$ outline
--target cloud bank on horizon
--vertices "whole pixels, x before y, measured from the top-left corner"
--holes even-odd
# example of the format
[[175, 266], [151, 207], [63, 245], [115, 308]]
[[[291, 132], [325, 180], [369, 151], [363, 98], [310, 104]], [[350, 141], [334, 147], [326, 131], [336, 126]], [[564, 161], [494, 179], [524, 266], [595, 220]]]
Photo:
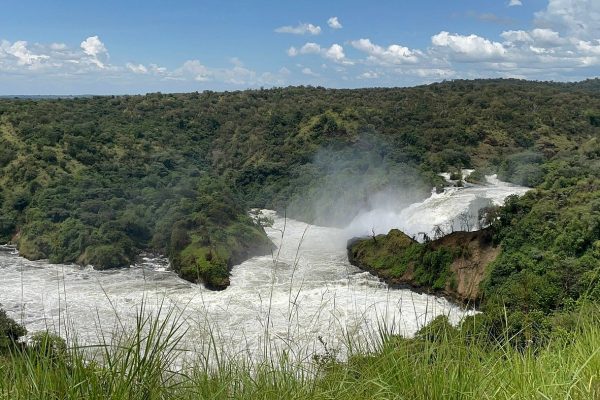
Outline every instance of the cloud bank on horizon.
[[[101, 32], [90, 36], [78, 38], [79, 46], [58, 41], [43, 43], [31, 42], [24, 38], [11, 41], [3, 38], [0, 30], [0, 82], [8, 91], [0, 94], [75, 93], [143, 93], [149, 91], [185, 91], [209, 89], [236, 89], [307, 84], [335, 87], [388, 86], [406, 86], [448, 79], [498, 77], [566, 81], [597, 77], [600, 72], [600, 0], [549, 0], [529, 17], [527, 27], [521, 28], [510, 19], [488, 13], [484, 14], [466, 13], [483, 21], [499, 21], [509, 25], [493, 31], [460, 33], [444, 26], [445, 21], [438, 22], [435, 32], [419, 32], [421, 45], [416, 44], [419, 40], [394, 37], [381, 38], [374, 28], [369, 34], [369, 24], [347, 33], [349, 24], [341, 16], [330, 16], [309, 22], [285, 24], [287, 17], [281, 17], [283, 24], [270, 28], [271, 35], [277, 36], [277, 45], [257, 46], [257, 52], [267, 54], [272, 52], [281, 58], [262, 70], [248, 66], [236, 56], [225, 58], [224, 63], [214, 66], [193, 55], [176, 65], [167, 65], [160, 58], [154, 62], [141, 62], [121, 56], [113, 62], [111, 44], [103, 41]], [[526, 0], [507, 0], [504, 7], [511, 11], [525, 8]], [[152, 51], [148, 51], [144, 58], [152, 59]]]

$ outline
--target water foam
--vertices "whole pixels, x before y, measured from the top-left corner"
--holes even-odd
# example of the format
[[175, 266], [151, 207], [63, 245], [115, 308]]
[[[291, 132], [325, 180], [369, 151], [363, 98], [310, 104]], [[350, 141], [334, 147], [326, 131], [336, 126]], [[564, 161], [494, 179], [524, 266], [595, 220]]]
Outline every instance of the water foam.
[[455, 324], [466, 312], [443, 299], [406, 290], [391, 289], [370, 274], [361, 271], [348, 263], [345, 246], [349, 237], [371, 233], [371, 228], [382, 234], [394, 226], [413, 234], [421, 230], [431, 230], [434, 224], [441, 223], [468, 208], [473, 200], [482, 196], [496, 202], [513, 193], [522, 193], [527, 189], [492, 181], [490, 185], [449, 189], [403, 210], [374, 210], [363, 213], [346, 229], [312, 226], [290, 219], [285, 220], [271, 211], [263, 210], [264, 214], [273, 218], [274, 224], [265, 230], [277, 247], [273, 255], [253, 258], [234, 267], [231, 272], [231, 287], [221, 292], [213, 292], [183, 280], [167, 269], [168, 263], [164, 258], [148, 255], [129, 268], [106, 271], [97, 271], [72, 265], [55, 265], [40, 261], [34, 262], [18, 257], [12, 249], [0, 252], [0, 306], [31, 331], [50, 329], [64, 335], [67, 328], [76, 331], [79, 343], [96, 343], [100, 335], [122, 326], [132, 326], [140, 304], [144, 299], [149, 310], [156, 310], [162, 306], [177, 308], [185, 320], [187, 330], [184, 346], [197, 353], [204, 354], [211, 345], [230, 355], [260, 357], [266, 353], [286, 351], [292, 357], [303, 359], [325, 351], [324, 342], [330, 349], [338, 349], [341, 358], [347, 353], [348, 337], [353, 344], [367, 347], [375, 341], [380, 327], [397, 334], [412, 335], [425, 323], [440, 314], [446, 314]]

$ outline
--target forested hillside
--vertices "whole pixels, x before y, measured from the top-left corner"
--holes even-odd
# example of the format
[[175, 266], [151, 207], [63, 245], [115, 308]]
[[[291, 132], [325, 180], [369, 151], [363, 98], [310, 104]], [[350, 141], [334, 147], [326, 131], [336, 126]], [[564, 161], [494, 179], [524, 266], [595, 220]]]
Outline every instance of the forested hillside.
[[498, 237], [506, 246], [490, 279], [489, 290], [503, 290], [518, 302], [519, 286], [502, 286], [519, 274], [537, 288], [545, 285], [546, 271], [561, 282], [567, 295], [538, 292], [540, 308], [564, 303], [577, 285], [592, 285], [600, 254], [599, 234], [600, 96], [598, 80], [569, 84], [541, 83], [512, 80], [451, 81], [413, 88], [342, 90], [302, 87], [218, 93], [213, 92], [68, 99], [0, 99], [0, 240], [16, 242], [22, 255], [32, 259], [49, 258], [53, 263], [76, 262], [104, 268], [128, 265], [141, 250], [151, 250], [168, 254], [179, 273], [188, 280], [202, 280], [215, 289], [227, 286], [229, 266], [251, 255], [271, 251], [264, 232], [247, 214], [251, 207], [270, 207], [311, 222], [334, 224], [367, 203], [369, 193], [389, 187], [405, 188], [407, 202], [427, 195], [433, 185], [442, 184], [437, 172], [466, 168], [499, 173], [505, 180], [540, 188], [521, 200], [513, 199], [505, 210]]

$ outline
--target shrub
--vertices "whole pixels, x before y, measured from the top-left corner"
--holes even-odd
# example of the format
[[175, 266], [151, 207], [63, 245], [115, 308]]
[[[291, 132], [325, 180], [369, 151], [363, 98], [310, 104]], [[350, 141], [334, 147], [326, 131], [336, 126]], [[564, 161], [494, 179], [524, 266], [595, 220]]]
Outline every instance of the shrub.
[[21, 325], [15, 322], [14, 320], [7, 316], [6, 312], [0, 308], [0, 354], [5, 353], [15, 344], [19, 337], [24, 336], [27, 332], [25, 328]]

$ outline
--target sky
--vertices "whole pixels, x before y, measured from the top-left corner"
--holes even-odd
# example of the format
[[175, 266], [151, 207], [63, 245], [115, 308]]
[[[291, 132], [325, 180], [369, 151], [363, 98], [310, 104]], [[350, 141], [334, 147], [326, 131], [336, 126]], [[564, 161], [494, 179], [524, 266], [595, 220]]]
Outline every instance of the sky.
[[132, 94], [154, 92], [181, 92], [307, 85], [343, 88], [420, 85], [443, 80], [504, 77], [535, 80], [574, 81], [600, 76], [600, 0], [307, 0], [146, 0], [94, 1], [0, 0], [0, 95]]

